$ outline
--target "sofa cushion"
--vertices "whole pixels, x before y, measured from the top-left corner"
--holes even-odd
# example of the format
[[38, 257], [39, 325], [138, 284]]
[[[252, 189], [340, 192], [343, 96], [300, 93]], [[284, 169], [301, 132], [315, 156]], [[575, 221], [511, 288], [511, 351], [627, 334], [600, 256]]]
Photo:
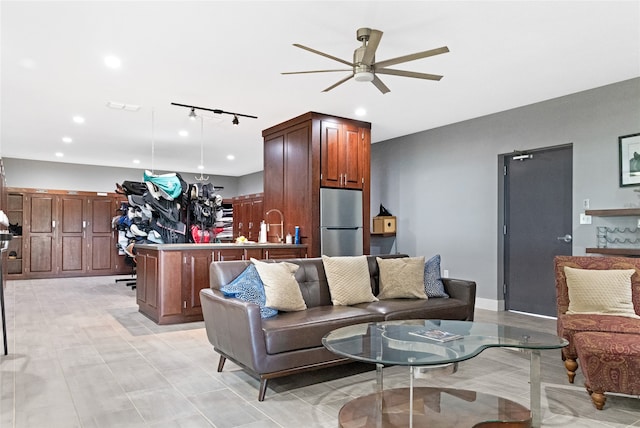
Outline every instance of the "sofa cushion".
[[266, 299], [264, 286], [254, 265], [249, 265], [241, 274], [228, 284], [221, 287], [220, 289], [226, 297], [236, 298], [256, 304], [260, 306], [260, 313], [262, 318], [267, 318], [277, 315], [278, 311], [272, 308], [266, 307]]
[[379, 300], [372, 294], [369, 267], [366, 256], [348, 256], [330, 257], [322, 255], [322, 259], [333, 305], [351, 305], [366, 302], [370, 302]]
[[447, 299], [390, 299], [356, 305], [356, 307], [381, 314], [385, 320], [420, 319], [439, 319], [462, 320], [467, 319], [469, 311], [468, 302], [452, 298]]
[[338, 328], [355, 324], [382, 321], [383, 317], [379, 314], [360, 308], [349, 306], [330, 306], [309, 307], [306, 311], [282, 313], [275, 317], [263, 320], [262, 327], [264, 334], [267, 354], [277, 354], [285, 352], [302, 350], [311, 348], [322, 347], [322, 337]]
[[445, 291], [443, 283], [441, 279], [441, 256], [438, 254], [426, 261], [424, 268], [424, 288], [428, 297], [439, 297], [448, 298], [449, 296]]
[[377, 297], [381, 300], [397, 298], [408, 298], [427, 299], [424, 287], [424, 257], [420, 257], [389, 259], [383, 259], [378, 257], [376, 258], [379, 269], [379, 287], [380, 291]]
[[251, 258], [252, 262], [255, 266], [265, 287], [266, 306], [282, 311], [301, 311], [307, 308], [301, 293], [298, 283], [295, 278], [295, 274], [299, 267], [298, 265], [286, 262], [272, 263], [267, 263]]
[[631, 276], [635, 273], [635, 269], [622, 269], [602, 270], [578, 269], [566, 266], [564, 269], [567, 283], [569, 298], [569, 306], [566, 314], [575, 314], [579, 313], [588, 314], [614, 315], [635, 318], [640, 318], [634, 311], [632, 300]]

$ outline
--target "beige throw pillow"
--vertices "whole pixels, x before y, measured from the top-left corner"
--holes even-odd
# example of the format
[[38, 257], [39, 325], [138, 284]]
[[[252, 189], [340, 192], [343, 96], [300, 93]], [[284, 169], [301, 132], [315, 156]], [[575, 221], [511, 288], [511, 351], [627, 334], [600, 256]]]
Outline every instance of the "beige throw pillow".
[[578, 269], [565, 266], [564, 268], [570, 301], [567, 314], [594, 314], [615, 315], [636, 318], [640, 318], [634, 311], [632, 299], [631, 277], [635, 273], [635, 269], [617, 270], [606, 270]]
[[264, 285], [266, 300], [265, 306], [276, 309], [280, 311], [299, 311], [307, 308], [297, 281], [294, 276], [300, 265], [287, 262], [271, 263], [261, 262], [251, 257], [252, 264], [253, 262]]
[[360, 303], [371, 302], [379, 300], [373, 294], [371, 288], [370, 275], [366, 256], [348, 256], [330, 257], [322, 255], [322, 258], [333, 305], [352, 305]]
[[427, 299], [424, 286], [424, 273], [425, 257], [381, 259], [383, 258], [376, 257], [379, 270], [379, 292], [377, 297], [381, 300], [399, 298], [408, 298]]

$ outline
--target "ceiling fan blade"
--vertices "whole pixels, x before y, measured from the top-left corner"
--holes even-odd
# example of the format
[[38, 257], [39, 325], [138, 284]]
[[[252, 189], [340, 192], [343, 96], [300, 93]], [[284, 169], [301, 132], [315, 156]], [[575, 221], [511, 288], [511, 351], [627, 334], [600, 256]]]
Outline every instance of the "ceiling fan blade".
[[352, 75], [349, 76], [341, 80], [327, 88], [322, 91], [323, 92], [327, 92], [331, 90], [345, 82], [354, 77], [353, 73]]
[[347, 71], [348, 72], [353, 70], [351, 69], [333, 69], [331, 70], [319, 70], [309, 71], [289, 72], [283, 72], [281, 73], [282, 75], [299, 74], [320, 73], [327, 72], [343, 72]]
[[342, 63], [352, 67], [353, 63], [333, 56], [316, 50], [305, 46], [300, 44], [294, 44], [292, 45], [308, 51], [325, 57]]
[[381, 39], [383, 32], [378, 30], [371, 30], [365, 51], [362, 58], [362, 63], [370, 66], [373, 62], [375, 57], [375, 53], [377, 49]]
[[390, 92], [390, 90], [378, 77], [374, 75], [374, 78], [372, 82], [383, 94]]
[[427, 57], [449, 52], [449, 48], [446, 46], [434, 49], [416, 53], [403, 56], [391, 59], [378, 62], [374, 64], [377, 67], [385, 67], [405, 62], [407, 62]]
[[438, 75], [408, 71], [391, 69], [381, 68], [383, 69], [376, 68], [375, 73], [408, 77], [423, 79], [440, 81], [443, 76], [442, 75]]

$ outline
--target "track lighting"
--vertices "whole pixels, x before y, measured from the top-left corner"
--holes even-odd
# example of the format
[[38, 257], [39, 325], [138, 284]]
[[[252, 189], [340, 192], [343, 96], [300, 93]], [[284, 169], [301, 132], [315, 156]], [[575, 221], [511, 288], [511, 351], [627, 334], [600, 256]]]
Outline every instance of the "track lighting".
[[172, 103], [170, 104], [182, 107], [186, 107], [190, 109], [189, 118], [192, 120], [196, 120], [197, 116], [195, 112], [196, 109], [201, 110], [210, 111], [216, 114], [228, 114], [233, 116], [232, 125], [239, 125], [239, 116], [257, 119], [257, 116], [250, 115], [232, 112], [229, 112], [218, 109], [212, 109], [201, 107], [195, 106], [176, 103]]

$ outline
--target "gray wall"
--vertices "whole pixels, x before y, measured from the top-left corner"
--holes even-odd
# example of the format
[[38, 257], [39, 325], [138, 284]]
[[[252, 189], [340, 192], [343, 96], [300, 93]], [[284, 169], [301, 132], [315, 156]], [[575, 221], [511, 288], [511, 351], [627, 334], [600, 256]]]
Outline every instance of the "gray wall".
[[[8, 187], [33, 188], [41, 188], [61, 190], [91, 191], [102, 192], [115, 192], [115, 183], [121, 183], [126, 180], [133, 181], [143, 181], [143, 169], [119, 168], [52, 162], [35, 161], [11, 158], [3, 158], [6, 178]], [[241, 195], [246, 193], [239, 193], [239, 178], [226, 176], [209, 176], [209, 181], [215, 185], [225, 187], [219, 193], [225, 198]], [[189, 183], [196, 183], [195, 177], [200, 174], [179, 172], [183, 179]], [[157, 175], [168, 171], [155, 171]]]
[[244, 176], [238, 177], [238, 194], [242, 195], [258, 193], [262, 193], [264, 188], [263, 183], [263, 170], [255, 173], [246, 175]]
[[498, 229], [498, 155], [514, 151], [573, 144], [573, 236], [573, 254], [584, 255], [585, 247], [596, 246], [595, 226], [600, 219], [594, 218], [594, 225], [579, 225], [579, 217], [584, 199], [590, 199], [591, 209], [640, 206], [639, 194], [631, 188], [620, 188], [618, 172], [618, 136], [640, 132], [640, 77], [631, 80], [463, 122], [394, 139], [372, 145], [372, 181], [371, 210], [375, 215], [381, 202], [397, 218], [397, 247], [399, 252], [429, 257], [437, 253], [442, 255], [442, 268], [449, 271], [450, 276], [476, 280], [478, 285], [478, 306], [496, 310], [502, 305], [498, 282]]

